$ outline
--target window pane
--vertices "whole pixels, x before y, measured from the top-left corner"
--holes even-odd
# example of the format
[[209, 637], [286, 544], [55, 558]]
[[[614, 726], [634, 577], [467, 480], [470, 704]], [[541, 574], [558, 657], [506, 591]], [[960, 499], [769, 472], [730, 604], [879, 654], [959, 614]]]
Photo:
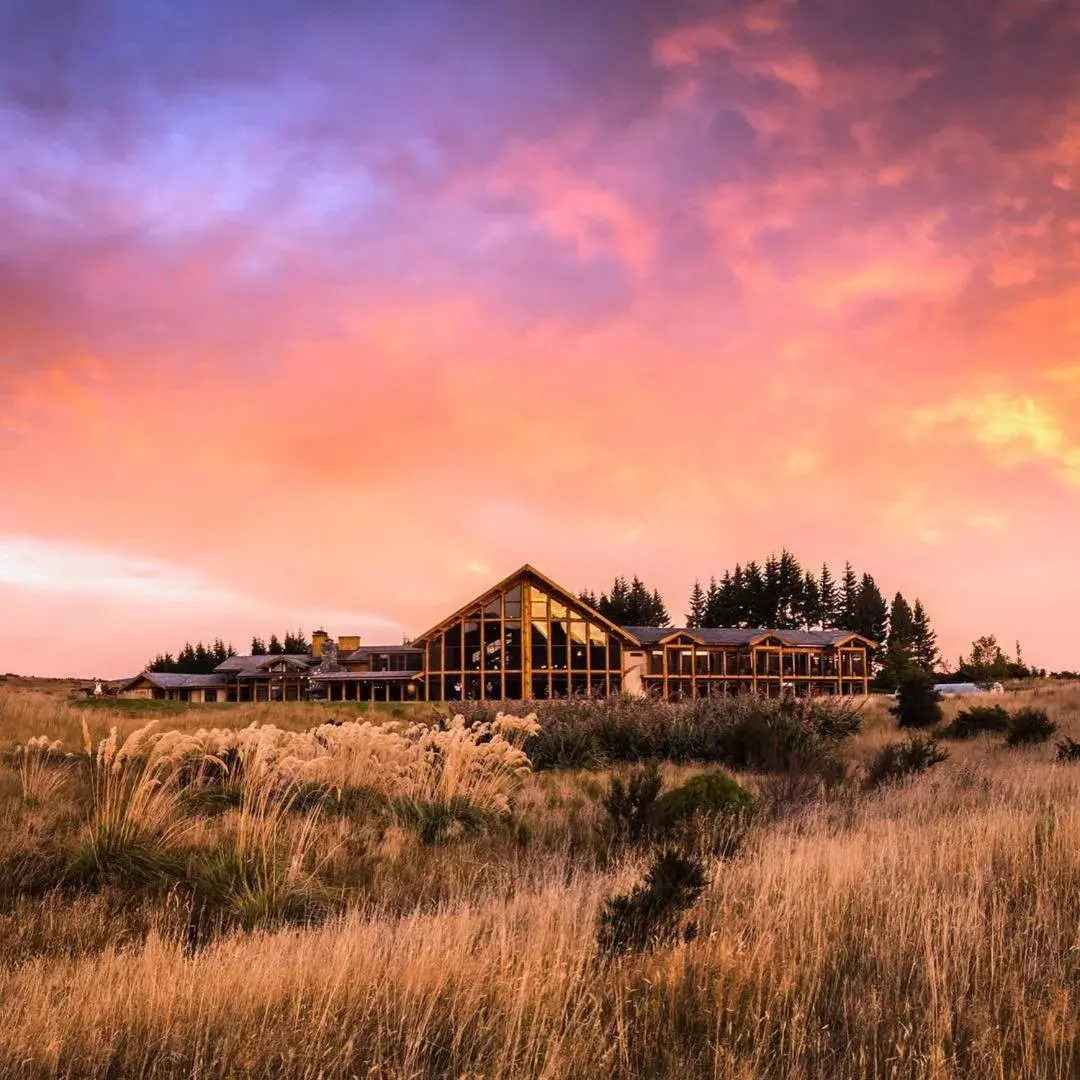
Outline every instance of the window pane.
[[508, 672], [505, 678], [504, 694], [507, 699], [518, 700], [522, 699], [522, 680], [520, 672], [512, 674]]
[[535, 699], [545, 699], [549, 697], [548, 688], [548, 676], [544, 674], [542, 675], [534, 675], [532, 678], [532, 697]]
[[564, 698], [568, 696], [569, 690], [568, 677], [565, 673], [561, 674], [555, 674], [553, 673], [551, 677], [551, 698]]
[[484, 669], [501, 670], [503, 663], [503, 651], [502, 622], [486, 620], [483, 627], [484, 639]]
[[550, 617], [553, 619], [564, 619], [568, 616], [566, 605], [552, 599], [550, 603], [551, 605]]
[[531, 613], [533, 619], [547, 619], [547, 608], [548, 599], [546, 594], [533, 587], [531, 594]]
[[587, 695], [588, 691], [588, 676], [584, 673], [576, 673], [571, 675], [570, 691], [572, 696], [579, 697], [583, 697]]
[[622, 669], [622, 646], [620, 641], [612, 637], [609, 641], [609, 669], [621, 673]]
[[483, 615], [488, 616], [501, 617], [501, 596], [497, 595], [483, 606]]
[[663, 650], [651, 650], [649, 656], [648, 674], [652, 675], [663, 675]]
[[502, 676], [488, 672], [484, 674], [484, 698], [487, 700], [499, 700], [503, 697], [502, 686]]
[[464, 666], [466, 670], [479, 670], [481, 661], [481, 640], [480, 623], [473, 621], [464, 623]]
[[465, 689], [466, 698], [469, 700], [479, 700], [481, 696], [481, 679], [479, 675], [473, 675], [471, 674], [466, 676]]
[[575, 621], [570, 623], [570, 634], [571, 644], [570, 665], [572, 670], [585, 671], [588, 663], [587, 634], [587, 628], [585, 623]]
[[695, 673], [705, 675], [709, 673], [709, 653], [705, 651], [699, 651], [695, 653]]
[[605, 670], [607, 666], [607, 633], [590, 624], [589, 629], [589, 641], [590, 665], [593, 670]]
[[428, 655], [427, 664], [429, 671], [436, 672], [442, 670], [442, 635], [438, 634], [428, 643]]
[[507, 670], [522, 670], [522, 643], [520, 622], [507, 620], [503, 625], [504, 629], [505, 655], [505, 666]]
[[550, 659], [548, 645], [548, 630], [547, 623], [534, 621], [531, 626], [532, 665], [534, 669], [546, 669], [549, 665]]

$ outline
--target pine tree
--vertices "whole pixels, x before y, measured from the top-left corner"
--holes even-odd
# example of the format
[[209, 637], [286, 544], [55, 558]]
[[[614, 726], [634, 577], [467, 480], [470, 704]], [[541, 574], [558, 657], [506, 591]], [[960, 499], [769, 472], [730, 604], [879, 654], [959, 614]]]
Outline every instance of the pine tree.
[[[721, 599], [721, 588], [714, 575], [710, 580], [710, 584], [706, 593], [704, 622], [700, 625], [706, 627], [715, 627], [723, 624], [719, 622]], [[725, 572], [725, 578], [729, 580], [731, 576]]]
[[670, 625], [670, 618], [664, 602], [658, 590], [654, 589], [650, 599], [649, 611], [650, 621], [649, 625], [657, 627], [665, 627]]
[[917, 599], [913, 609], [912, 622], [912, 632], [913, 638], [912, 649], [915, 663], [923, 672], [932, 673], [939, 662], [940, 658], [937, 647], [937, 636], [931, 625], [926, 611], [920, 599]]
[[818, 591], [819, 595], [820, 624], [823, 629], [831, 629], [837, 627], [840, 615], [840, 600], [834, 579], [827, 564], [823, 564], [819, 581]]
[[280, 655], [284, 653], [284, 646], [275, 634], [272, 634], [267, 647], [268, 654], [273, 655]]
[[865, 573], [858, 586], [855, 607], [854, 631], [881, 645], [887, 640], [889, 608], [870, 573]]
[[287, 633], [282, 646], [284, 653], [292, 655], [302, 655], [310, 652], [310, 644], [302, 629], [298, 629], [295, 633]]
[[858, 624], [857, 604], [859, 592], [859, 581], [849, 561], [846, 565], [841, 586], [837, 627], [854, 632], [858, 632]]
[[781, 592], [781, 571], [780, 562], [774, 554], [768, 557], [763, 567], [760, 606], [757, 613], [756, 625], [763, 627], [778, 628], [781, 620], [780, 611], [783, 599]]
[[707, 614], [707, 598], [699, 580], [695, 580], [689, 599], [689, 610], [686, 616], [686, 627], [691, 628], [704, 627]]
[[736, 628], [749, 626], [745, 571], [737, 563], [731, 579], [730, 597], [727, 603], [726, 620], [720, 624]]
[[889, 686], [894, 687], [898, 685], [907, 671], [915, 665], [915, 654], [914, 643], [915, 639], [914, 618], [911, 607], [901, 593], [897, 592], [890, 607], [888, 635], [885, 648], [883, 677]]
[[743, 572], [742, 611], [745, 626], [753, 628], [762, 628], [767, 626], [768, 602], [766, 596], [766, 586], [765, 577], [761, 567], [753, 560], [748, 563]]
[[252, 638], [251, 647], [251, 656], [263, 655], [267, 655], [268, 649], [264, 640], [256, 636]]
[[804, 582], [802, 569], [797, 558], [785, 548], [782, 552], [778, 563], [778, 594], [774, 625], [778, 628], [795, 628], [803, 622], [804, 591], [803, 586]]
[[822, 608], [818, 582], [812, 571], [806, 570], [803, 580], [799, 622], [802, 628], [811, 629], [822, 625]]
[[579, 599], [586, 605], [594, 610], [598, 610], [599, 600], [595, 593], [588, 590], [582, 590], [579, 594]]

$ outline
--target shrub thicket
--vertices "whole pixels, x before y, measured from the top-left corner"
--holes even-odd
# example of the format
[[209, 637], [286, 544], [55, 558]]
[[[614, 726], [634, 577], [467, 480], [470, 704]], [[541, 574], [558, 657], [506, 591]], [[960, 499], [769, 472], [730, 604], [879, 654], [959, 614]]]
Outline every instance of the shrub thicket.
[[614, 837], [632, 843], [670, 834], [693, 818], [724, 815], [732, 818], [734, 827], [723, 847], [724, 854], [732, 854], [737, 848], [745, 821], [738, 821], [753, 809], [755, 798], [724, 772], [703, 773], [692, 777], [684, 784], [661, 794], [661, 777], [655, 762], [631, 774], [625, 783], [619, 776], [612, 779], [607, 793], [602, 800]]
[[[618, 953], [642, 950], [669, 942], [678, 937], [684, 914], [696, 903], [707, 884], [703, 863], [669, 849], [657, 855], [642, 884], [635, 886], [630, 892], [612, 897], [605, 901], [598, 918], [597, 939], [601, 952]], [[684, 936], [692, 936], [693, 928], [683, 929]]]
[[889, 743], [882, 747], [871, 763], [867, 771], [865, 787], [870, 790], [886, 785], [900, 782], [910, 777], [924, 773], [933, 766], [947, 759], [948, 751], [940, 746], [935, 738], [911, 735], [905, 741]]
[[941, 731], [942, 737], [960, 740], [972, 738], [981, 733], [1007, 731], [1010, 726], [1010, 715], [1006, 709], [999, 705], [973, 705], [960, 711], [952, 722]]
[[[655, 760], [716, 762], [732, 768], [767, 771], [814, 767], [830, 759], [836, 744], [859, 731], [861, 715], [857, 704], [829, 699], [768, 699], [747, 695], [735, 697], [702, 699], [682, 704], [623, 696], [604, 699], [576, 699], [527, 703], [528, 710], [536, 714], [542, 728], [523, 743], [534, 769], [598, 767]], [[460, 709], [470, 722], [488, 720], [495, 706], [477, 703]]]
[[1062, 763], [1071, 763], [1080, 762], [1080, 742], [1079, 742], [1065, 735], [1057, 744], [1057, 760]]
[[1005, 741], [1007, 745], [1012, 747], [1037, 744], [1048, 740], [1057, 732], [1057, 725], [1049, 717], [1045, 710], [1033, 707], [1026, 707], [1019, 710], [1012, 715]]

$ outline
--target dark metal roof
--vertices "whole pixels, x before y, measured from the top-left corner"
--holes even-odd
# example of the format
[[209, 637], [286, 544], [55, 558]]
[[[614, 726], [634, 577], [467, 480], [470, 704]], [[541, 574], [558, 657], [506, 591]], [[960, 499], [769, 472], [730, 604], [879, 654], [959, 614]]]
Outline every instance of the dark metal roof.
[[127, 682], [123, 688], [127, 689], [144, 679], [163, 689], [191, 689], [218, 688], [226, 686], [228, 682], [228, 676], [223, 673], [208, 673], [198, 674], [151, 672], [145, 672]]
[[280, 660], [290, 661], [297, 665], [302, 664], [305, 668], [319, 662], [307, 654], [265, 654], [253, 656], [233, 656], [224, 661], [215, 668], [215, 672], [228, 672], [249, 675], [256, 673], [263, 665]]
[[832, 646], [853, 636], [852, 632], [845, 630], [810, 630], [751, 628], [704, 628], [640, 627], [635, 626], [623, 628], [645, 645], [654, 645], [665, 639], [681, 633], [697, 638], [707, 644], [740, 646], [747, 645], [766, 636], [774, 636], [784, 644], [796, 647], [821, 647]]
[[413, 645], [389, 645], [385, 646], [365, 645], [353, 651], [343, 658], [344, 662], [352, 662], [369, 658], [374, 655], [397, 655], [405, 653], [415, 653], [419, 655], [423, 654], [423, 648]]
[[345, 672], [329, 672], [313, 676], [313, 681], [344, 681], [357, 680], [368, 681], [384, 679], [389, 680], [410, 680], [419, 678], [424, 674], [420, 671], [408, 672]]

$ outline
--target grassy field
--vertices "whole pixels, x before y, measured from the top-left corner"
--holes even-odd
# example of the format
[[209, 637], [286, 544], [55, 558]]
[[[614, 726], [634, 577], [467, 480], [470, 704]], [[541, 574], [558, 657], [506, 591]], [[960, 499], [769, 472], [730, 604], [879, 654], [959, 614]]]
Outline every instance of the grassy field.
[[[885, 744], [901, 737], [882, 699], [865, 706], [859, 733], [771, 771], [730, 770], [758, 802], [735, 854], [720, 855], [732, 823], [722, 814], [694, 818], [677, 834], [678, 844], [703, 860], [709, 884], [691, 914], [695, 935], [612, 956], [599, 949], [596, 927], [603, 900], [642, 881], [656, 845], [619, 839], [601, 800], [613, 776], [628, 776], [629, 763], [528, 771], [510, 741], [492, 753], [461, 735], [456, 767], [430, 776], [431, 760], [451, 761], [450, 742], [411, 758], [390, 735], [356, 734], [355, 742], [294, 768], [304, 779], [283, 796], [247, 766], [235, 791], [222, 779], [149, 786], [126, 834], [103, 824], [103, 776], [145, 777], [146, 753], [112, 756], [98, 772], [78, 757], [84, 720], [97, 743], [114, 723], [125, 737], [154, 716], [159, 726], [197, 740], [200, 726], [237, 729], [256, 722], [299, 734], [330, 719], [356, 720], [356, 709], [310, 705], [132, 707], [68, 702], [62, 694], [9, 686], [0, 693], [0, 1071], [3, 1077], [605, 1078], [612, 1077], [1080, 1077], [1080, 764], [1058, 763], [1054, 740], [1014, 750], [997, 734], [948, 744], [949, 759], [909, 781], [867, 790], [865, 769]], [[1044, 707], [1063, 735], [1080, 738], [1080, 685], [1045, 684], [1006, 696], [1004, 705]], [[717, 764], [667, 763], [661, 769], [666, 790]], [[58, 749], [19, 755], [14, 747], [39, 734], [62, 741]], [[282, 735], [278, 743], [294, 756], [326, 742]], [[217, 736], [223, 761], [236, 746]], [[964, 703], [949, 701], [946, 720]]]

